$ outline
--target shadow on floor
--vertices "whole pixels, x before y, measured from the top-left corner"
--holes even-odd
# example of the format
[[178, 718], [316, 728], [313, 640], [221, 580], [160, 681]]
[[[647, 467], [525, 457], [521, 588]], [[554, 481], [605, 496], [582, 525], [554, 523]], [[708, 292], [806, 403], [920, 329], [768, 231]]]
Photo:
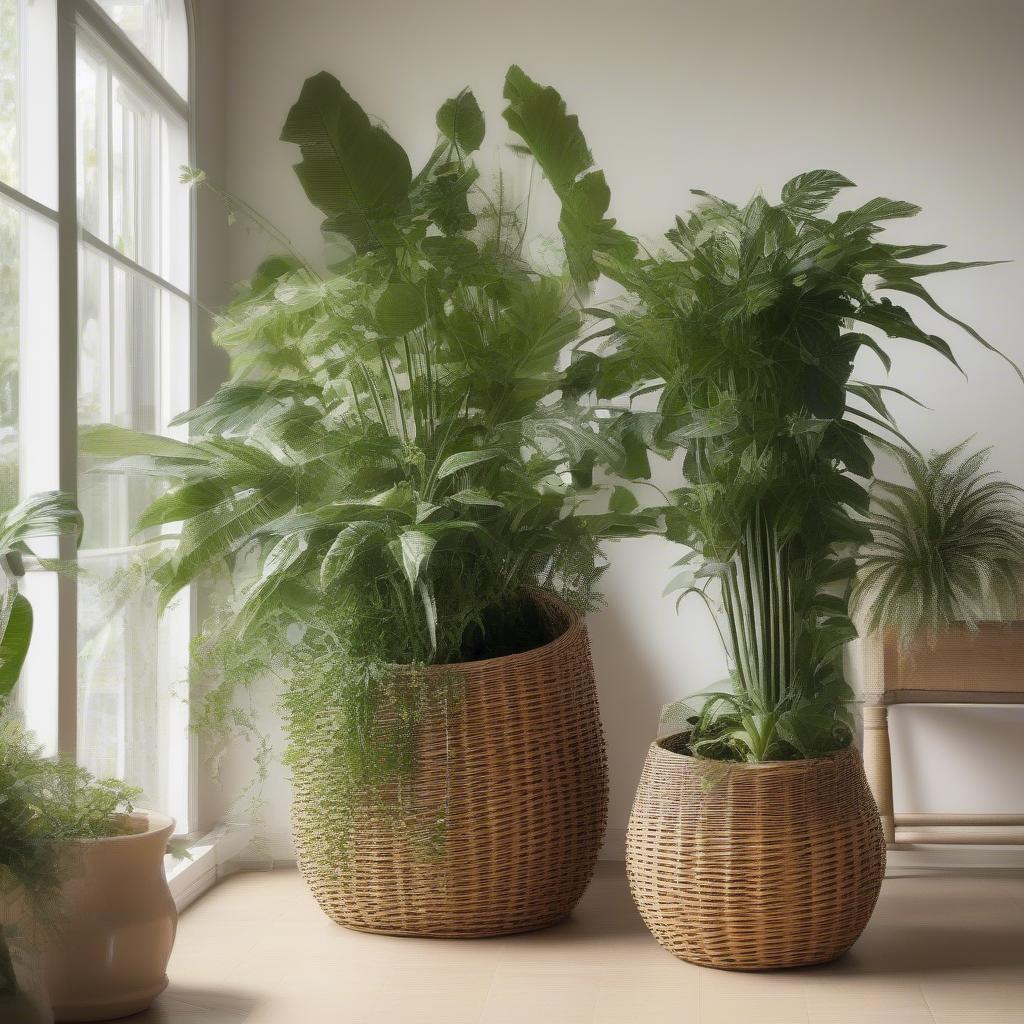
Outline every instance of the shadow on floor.
[[243, 1024], [260, 1002], [250, 993], [228, 989], [203, 989], [172, 984], [147, 1011], [124, 1019], [127, 1024], [179, 1024], [184, 1019], [193, 1020], [198, 1024]]

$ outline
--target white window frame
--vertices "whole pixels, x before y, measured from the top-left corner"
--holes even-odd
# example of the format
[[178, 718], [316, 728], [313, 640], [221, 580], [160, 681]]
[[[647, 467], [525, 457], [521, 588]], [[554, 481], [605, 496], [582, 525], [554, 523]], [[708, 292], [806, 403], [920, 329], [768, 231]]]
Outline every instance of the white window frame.
[[[189, 164], [195, 164], [195, 14], [192, 0], [184, 0], [188, 42], [188, 99], [183, 98], [141, 52], [95, 0], [56, 0], [57, 189], [55, 209], [31, 197], [23, 180], [19, 189], [0, 181], [0, 193], [8, 202], [57, 225], [58, 340], [55, 399], [46, 413], [54, 413], [57, 443], [56, 465], [45, 469], [54, 486], [73, 495], [78, 491], [79, 245], [87, 245], [113, 262], [187, 302], [189, 311], [189, 406], [195, 400], [198, 326], [196, 238], [196, 200], [190, 191], [188, 232], [189, 278], [187, 290], [177, 286], [108, 245], [80, 225], [77, 202], [77, 147], [76, 80], [77, 46], [80, 32], [127, 68], [158, 102], [187, 125]], [[76, 758], [78, 723], [78, 642], [77, 587], [73, 576], [61, 575], [56, 581], [56, 643], [48, 641], [47, 663], [56, 667], [56, 724], [53, 747], [66, 757]], [[196, 819], [196, 762], [194, 738], [189, 741], [185, 802], [188, 809], [187, 829]], [[196, 610], [194, 593], [189, 595], [189, 632], [196, 632]], [[62, 540], [61, 558], [75, 558], [73, 540]]]

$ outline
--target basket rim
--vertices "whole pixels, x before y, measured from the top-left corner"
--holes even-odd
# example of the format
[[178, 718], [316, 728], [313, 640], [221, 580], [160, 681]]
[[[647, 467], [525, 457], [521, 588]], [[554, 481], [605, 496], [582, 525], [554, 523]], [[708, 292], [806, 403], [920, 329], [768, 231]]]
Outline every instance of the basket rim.
[[547, 657], [557, 652], [560, 648], [572, 645], [585, 628], [584, 617], [559, 595], [539, 587], [524, 588], [528, 594], [540, 604], [547, 603], [556, 607], [567, 619], [566, 628], [557, 636], [545, 644], [512, 654], [471, 661], [432, 664], [425, 667], [431, 672], [456, 671], [463, 673], [485, 670], [497, 665], [506, 665], [539, 657]]
[[685, 754], [669, 749], [665, 745], [668, 741], [689, 735], [689, 731], [681, 730], [655, 739], [650, 746], [650, 751], [684, 762], [691, 762], [695, 764], [720, 766], [728, 769], [751, 771], [774, 770], [798, 770], [834, 762], [857, 752], [856, 744], [852, 742], [846, 747], [818, 757], [789, 760], [778, 760], [755, 762], [745, 762], [723, 761], [699, 755]]

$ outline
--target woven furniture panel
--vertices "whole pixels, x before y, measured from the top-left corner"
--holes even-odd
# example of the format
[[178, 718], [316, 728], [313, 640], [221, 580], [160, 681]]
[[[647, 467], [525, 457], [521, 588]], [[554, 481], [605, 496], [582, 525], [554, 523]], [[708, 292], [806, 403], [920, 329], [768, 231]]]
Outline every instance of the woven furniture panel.
[[[975, 633], [961, 625], [952, 626], [938, 637], [933, 645], [923, 638], [901, 655], [892, 636], [886, 636], [884, 654], [886, 694], [898, 694], [904, 690], [903, 701], [918, 701], [923, 692], [951, 702], [1011, 702], [1024, 696], [1024, 621], [980, 623]], [[889, 700], [900, 702], [900, 695]]]
[[844, 953], [859, 936], [873, 911], [884, 873], [885, 847], [878, 812], [866, 781], [859, 753], [853, 747], [830, 757], [802, 761], [728, 765], [678, 754], [667, 748], [680, 740], [669, 736], [650, 746], [627, 831], [627, 871], [633, 897], [647, 926], [661, 945], [683, 960], [710, 967], [744, 970], [797, 966], [830, 961]]
[[[356, 929], [393, 934], [444, 937], [483, 937], [533, 930], [561, 921], [579, 901], [593, 873], [606, 826], [608, 782], [605, 750], [587, 632], [584, 620], [560, 600], [536, 594], [558, 637], [544, 647], [512, 656], [437, 668], [432, 671], [457, 670], [463, 678], [462, 698], [445, 721], [439, 716], [422, 725], [417, 776], [407, 812], [399, 818], [367, 807], [357, 812], [346, 864], [336, 863], [336, 845], [328, 840], [335, 827], [331, 807], [310, 806], [304, 780], [319, 770], [316, 759], [296, 767], [293, 827], [301, 871], [322, 909], [336, 922]], [[446, 804], [445, 841], [431, 854], [423, 838], [437, 832], [439, 808]]]

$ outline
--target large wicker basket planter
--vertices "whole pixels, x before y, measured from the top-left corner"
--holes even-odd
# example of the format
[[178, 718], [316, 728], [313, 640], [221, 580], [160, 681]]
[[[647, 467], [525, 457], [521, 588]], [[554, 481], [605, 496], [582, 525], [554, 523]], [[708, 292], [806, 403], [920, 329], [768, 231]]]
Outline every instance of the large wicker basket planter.
[[885, 868], [885, 847], [878, 811], [867, 784], [859, 752], [854, 747], [820, 759], [756, 764], [726, 764], [679, 754], [681, 737], [667, 737], [651, 745], [634, 803], [627, 833], [627, 869], [632, 895], [648, 928], [663, 947], [684, 960], [715, 968], [746, 970], [789, 967], [832, 961], [850, 948], [867, 924], [879, 892]]
[[[430, 670], [461, 674], [460, 699], [451, 714], [434, 716], [421, 727], [417, 774], [405, 809], [398, 817], [367, 805], [342, 822], [312, 799], [309, 785], [332, 757], [328, 743], [294, 768], [293, 830], [300, 869], [319, 905], [336, 922], [360, 930], [400, 935], [472, 938], [542, 929], [566, 917], [580, 899], [592, 875], [605, 830], [607, 806], [607, 765], [588, 638], [584, 620], [559, 599], [536, 595], [556, 638], [540, 648], [511, 656]], [[438, 807], [445, 806], [443, 842], [432, 853], [423, 840], [437, 827]], [[342, 863], [331, 836], [346, 826], [351, 837]]]

